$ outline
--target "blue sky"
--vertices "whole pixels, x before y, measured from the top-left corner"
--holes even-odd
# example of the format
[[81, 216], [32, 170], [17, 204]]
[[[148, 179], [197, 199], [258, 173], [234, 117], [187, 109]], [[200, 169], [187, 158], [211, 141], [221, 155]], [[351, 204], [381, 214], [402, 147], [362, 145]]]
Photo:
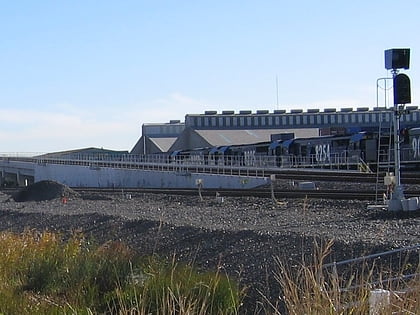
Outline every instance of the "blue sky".
[[[119, 150], [130, 150], [141, 135], [141, 124], [151, 122], [166, 122], [172, 119], [184, 120], [185, 114], [213, 110], [270, 109], [376, 107], [376, 79], [389, 76], [384, 67], [384, 49], [404, 47], [411, 48], [410, 70], [404, 71], [411, 79], [412, 105], [419, 105], [420, 86], [420, 3], [416, 0], [392, 1], [388, 0], [318, 1], [235, 1], [130, 0], [124, 1], [58, 1], [0, 0], [0, 154], [7, 152], [49, 152], [93, 146]], [[278, 105], [277, 100], [276, 76], [278, 80]]]

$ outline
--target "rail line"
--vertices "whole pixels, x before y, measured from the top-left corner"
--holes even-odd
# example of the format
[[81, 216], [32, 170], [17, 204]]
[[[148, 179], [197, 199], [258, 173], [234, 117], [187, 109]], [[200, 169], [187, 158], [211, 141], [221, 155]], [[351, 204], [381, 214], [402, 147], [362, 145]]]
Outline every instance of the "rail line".
[[[358, 190], [304, 190], [276, 189], [272, 192], [270, 188], [265, 188], [248, 190], [234, 189], [186, 189], [136, 188], [98, 188], [81, 187], [77, 188], [71, 188], [75, 191], [86, 196], [90, 194], [120, 194], [124, 199], [129, 194], [134, 196], [141, 194], [161, 194], [184, 195], [200, 195], [208, 197], [216, 196], [225, 197], [246, 197], [273, 198], [273, 194], [276, 199], [291, 198], [314, 198], [325, 199], [348, 200], [376, 200], [376, 195], [374, 191]], [[12, 196], [22, 188], [2, 188], [0, 191]], [[420, 191], [406, 191], [404, 196], [409, 197], [420, 196]]]
[[[76, 191], [82, 194], [99, 193], [106, 193], [121, 194], [124, 198], [128, 193], [133, 195], [146, 193], [161, 194], [190, 195], [215, 196], [217, 195], [221, 197], [248, 197], [271, 198], [273, 197], [271, 190], [269, 188], [248, 190], [204, 189], [201, 190], [197, 189], [142, 189], [138, 188], [126, 189], [116, 189], [104, 188], [100, 189], [96, 188], [75, 188]], [[362, 191], [324, 190], [274, 190], [274, 197], [279, 199], [286, 198], [311, 198], [334, 199], [346, 199], [369, 200], [375, 200], [375, 193], [373, 192]]]
[[[129, 194], [134, 196], [140, 194], [144, 194], [148, 193], [155, 194], [192, 195], [212, 196], [229, 197], [247, 197], [272, 198], [273, 194], [269, 188], [248, 190], [218, 189], [154, 189], [150, 188], [146, 189], [140, 188], [126, 188], [122, 189], [114, 188], [87, 188], [72, 188], [74, 190], [82, 195], [97, 194], [120, 194], [124, 198]], [[276, 190], [273, 191], [275, 199], [290, 198], [311, 198], [334, 199], [346, 199], [369, 200], [375, 200], [375, 193], [366, 191], [322, 190]], [[5, 188], [0, 191], [10, 195], [12, 195], [20, 190], [19, 188]]]

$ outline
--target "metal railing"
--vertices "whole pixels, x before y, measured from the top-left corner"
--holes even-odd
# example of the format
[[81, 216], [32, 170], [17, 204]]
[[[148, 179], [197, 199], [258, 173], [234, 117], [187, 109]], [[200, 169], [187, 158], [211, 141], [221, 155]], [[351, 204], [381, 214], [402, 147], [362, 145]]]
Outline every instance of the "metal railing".
[[[166, 154], [138, 155], [126, 154], [84, 154], [78, 153], [65, 156], [57, 157], [47, 155], [29, 156], [26, 154], [0, 154], [0, 160], [7, 161], [15, 161], [36, 163], [40, 165], [45, 164], [73, 165], [93, 167], [101, 167], [134, 169], [183, 172], [202, 172], [206, 173], [246, 175], [265, 176], [274, 169], [307, 168], [340, 169], [357, 169], [360, 165], [360, 157], [355, 155], [353, 157], [347, 150], [340, 153], [334, 153], [321, 158], [314, 154], [306, 156], [284, 155], [280, 156], [260, 155], [252, 155], [248, 156], [240, 155], [183, 155], [181, 154], [173, 156]], [[408, 156], [408, 152], [402, 152], [402, 156]], [[369, 165], [365, 164], [363, 169], [368, 169]]]

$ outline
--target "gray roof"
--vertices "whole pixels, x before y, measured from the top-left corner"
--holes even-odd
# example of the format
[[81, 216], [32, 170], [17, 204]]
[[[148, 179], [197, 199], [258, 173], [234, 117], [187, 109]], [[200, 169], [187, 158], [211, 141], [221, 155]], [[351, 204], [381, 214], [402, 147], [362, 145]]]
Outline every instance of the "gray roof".
[[128, 154], [128, 151], [118, 151], [107, 149], [91, 147], [87, 148], [85, 148], [70, 150], [55, 152], [47, 153], [39, 156], [39, 157], [48, 158], [73, 157], [72, 156], [76, 157], [79, 155], [113, 155]]
[[149, 140], [155, 144], [161, 151], [162, 152], [168, 152], [169, 149], [173, 144], [176, 141], [177, 137], [159, 138], [154, 138], [150, 137]]
[[169, 150], [170, 151], [209, 147], [237, 145], [248, 144], [252, 144], [260, 142], [266, 142], [271, 141], [271, 135], [287, 134], [294, 133], [294, 137], [311, 137], [319, 135], [319, 128], [291, 129], [249, 129], [207, 130], [187, 128], [176, 140]]
[[271, 141], [271, 135], [275, 134], [294, 133], [296, 137], [310, 137], [319, 135], [319, 128], [307, 128], [305, 129], [266, 129], [226, 130], [196, 130], [194, 131], [213, 146], [233, 145], [246, 144], [251, 144], [261, 142]]

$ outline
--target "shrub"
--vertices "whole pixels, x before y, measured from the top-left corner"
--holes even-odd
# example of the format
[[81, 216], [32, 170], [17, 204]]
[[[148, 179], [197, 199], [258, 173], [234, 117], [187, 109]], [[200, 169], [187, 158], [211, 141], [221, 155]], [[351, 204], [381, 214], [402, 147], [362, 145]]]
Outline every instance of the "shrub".
[[110, 242], [95, 248], [80, 234], [75, 234], [65, 242], [57, 233], [26, 231], [20, 235], [9, 233], [0, 233], [0, 313], [11, 314], [79, 314], [108, 313], [123, 314], [127, 313], [146, 314], [237, 314], [240, 297], [238, 287], [219, 271], [215, 273], [200, 273], [191, 266], [174, 263], [164, 263], [155, 257], [147, 258], [138, 257], [126, 246], [120, 242]]

